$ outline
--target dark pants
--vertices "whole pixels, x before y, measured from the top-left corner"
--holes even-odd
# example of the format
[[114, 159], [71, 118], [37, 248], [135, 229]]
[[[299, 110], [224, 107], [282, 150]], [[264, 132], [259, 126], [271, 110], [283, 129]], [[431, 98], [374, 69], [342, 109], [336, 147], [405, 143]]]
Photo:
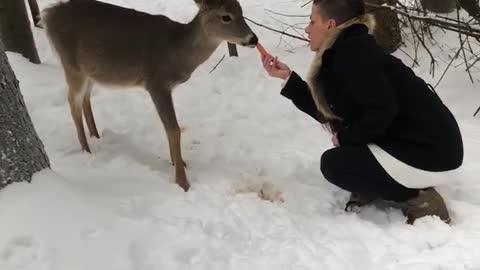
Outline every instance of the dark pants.
[[367, 146], [341, 146], [329, 150], [324, 153], [321, 158], [321, 171], [326, 179], [333, 184], [343, 189], [348, 191], [386, 200], [398, 202], [403, 202], [418, 195], [418, 190], [406, 188], [394, 180], [384, 169], [376, 159]]

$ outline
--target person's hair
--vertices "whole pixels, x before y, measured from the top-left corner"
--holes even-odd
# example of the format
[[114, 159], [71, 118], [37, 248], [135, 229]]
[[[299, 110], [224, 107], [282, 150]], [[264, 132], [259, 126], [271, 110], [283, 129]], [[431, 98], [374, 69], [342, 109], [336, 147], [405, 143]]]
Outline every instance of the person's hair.
[[322, 16], [327, 19], [331, 19], [336, 20], [337, 24], [341, 24], [351, 19], [365, 14], [365, 5], [364, 0], [313, 0], [313, 4], [318, 7]]

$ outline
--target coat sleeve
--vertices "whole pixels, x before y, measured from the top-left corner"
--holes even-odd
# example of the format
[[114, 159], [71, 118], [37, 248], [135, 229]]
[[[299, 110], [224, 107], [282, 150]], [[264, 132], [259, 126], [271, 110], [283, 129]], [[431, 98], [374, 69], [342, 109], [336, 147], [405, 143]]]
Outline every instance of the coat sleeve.
[[319, 121], [319, 117], [315, 102], [312, 97], [307, 84], [304, 80], [301, 79], [299, 75], [292, 71], [291, 75], [282, 90], [280, 94], [291, 100], [296, 107], [300, 110], [307, 114], [317, 121]]
[[344, 91], [350, 96], [358, 108], [359, 117], [347, 128], [337, 135], [338, 140], [340, 145], [368, 144], [373, 142], [378, 138], [384, 135], [386, 131], [397, 115], [398, 107], [395, 91], [388, 81], [383, 69], [382, 52], [371, 46], [353, 46], [346, 48], [340, 48], [336, 53], [334, 69], [337, 79], [343, 82]]

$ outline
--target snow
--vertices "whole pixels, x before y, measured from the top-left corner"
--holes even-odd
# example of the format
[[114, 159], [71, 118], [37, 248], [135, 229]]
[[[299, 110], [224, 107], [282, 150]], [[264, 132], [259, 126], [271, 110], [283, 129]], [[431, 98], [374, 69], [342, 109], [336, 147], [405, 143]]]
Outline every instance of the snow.
[[[193, 187], [185, 194], [173, 181], [174, 168], [169, 164], [168, 146], [162, 125], [148, 96], [142, 91], [109, 91], [99, 85], [95, 85], [92, 100], [94, 113], [101, 139], [89, 139], [93, 154], [81, 153], [66, 99], [66, 87], [58, 60], [50, 48], [42, 30], [33, 29], [42, 63], [35, 66], [17, 54], [8, 53], [31, 117], [50, 157], [52, 168], [35, 174], [32, 183], [16, 183], [0, 191], [0, 270], [65, 270], [248, 269], [436, 270], [480, 269], [480, 253], [476, 247], [480, 240], [480, 191], [479, 174], [480, 124], [472, 115], [480, 103], [478, 87], [479, 69], [473, 69], [477, 84], [472, 84], [460, 65], [451, 69], [436, 90], [458, 119], [464, 136], [465, 162], [450, 184], [437, 188], [445, 197], [453, 219], [450, 227], [434, 217], [426, 217], [409, 226], [397, 208], [368, 206], [356, 214], [342, 211], [348, 194], [325, 181], [319, 170], [320, 153], [331, 147], [329, 134], [309, 117], [294, 108], [292, 103], [279, 95], [281, 81], [269, 78], [262, 69], [257, 51], [239, 47], [240, 58], [226, 58], [213, 73], [209, 73], [226, 51], [225, 44], [184, 83], [175, 89], [174, 98], [178, 119], [184, 130], [182, 137], [183, 154], [188, 166], [187, 173]], [[265, 47], [300, 74], [305, 75], [312, 55], [304, 43], [285, 38], [281, 43], [279, 35], [252, 25]], [[306, 1], [241, 0], [246, 17], [279, 29], [285, 26], [271, 17], [264, 9], [293, 14], [308, 14], [309, 7], [299, 8]], [[109, 2], [153, 13], [163, 13], [178, 21], [188, 22], [197, 10], [193, 1], [113, 0]], [[434, 78], [429, 75], [428, 54], [421, 54], [421, 65], [414, 70], [432, 84], [436, 83], [455, 49], [434, 50], [440, 64]], [[264, 185], [283, 194], [284, 203], [259, 199], [256, 193]], [[458, 42], [454, 34], [441, 37], [453, 46]], [[304, 22], [305, 18], [279, 18], [289, 23]], [[395, 54], [411, 65], [411, 60], [400, 51]], [[54, 1], [38, 0], [41, 9]]]

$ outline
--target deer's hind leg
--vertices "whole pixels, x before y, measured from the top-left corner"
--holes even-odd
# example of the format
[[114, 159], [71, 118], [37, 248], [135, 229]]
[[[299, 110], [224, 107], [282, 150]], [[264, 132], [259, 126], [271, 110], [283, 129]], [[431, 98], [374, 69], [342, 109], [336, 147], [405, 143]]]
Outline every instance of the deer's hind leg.
[[94, 82], [90, 79], [88, 79], [88, 80], [85, 87], [85, 94], [83, 102], [83, 111], [88, 128], [90, 133], [90, 137], [93, 137], [100, 138], [95, 122], [91, 105], [90, 96], [91, 98], [91, 93]]
[[76, 70], [67, 67], [65, 70], [65, 75], [68, 86], [68, 100], [72, 117], [76, 128], [78, 140], [79, 140], [82, 150], [91, 153], [86, 137], [84, 129], [82, 113], [82, 106], [84, 101], [87, 88], [88, 79], [86, 75]]

